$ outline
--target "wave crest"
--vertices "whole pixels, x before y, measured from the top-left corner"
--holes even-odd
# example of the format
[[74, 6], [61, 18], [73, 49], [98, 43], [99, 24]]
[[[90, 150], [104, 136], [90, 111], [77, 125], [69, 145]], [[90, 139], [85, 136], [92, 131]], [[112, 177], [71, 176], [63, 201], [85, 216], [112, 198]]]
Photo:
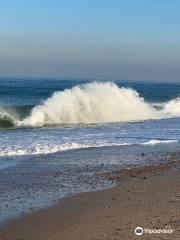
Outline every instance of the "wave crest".
[[0, 106], [0, 127], [9, 127], [14, 125], [23, 126], [39, 126], [43, 125], [70, 124], [91, 124], [117, 122], [127, 122], [174, 117], [180, 117], [180, 98], [173, 99], [166, 103], [157, 103], [155, 104], [146, 102], [142, 97], [140, 97], [138, 92], [130, 88], [118, 87], [115, 83], [109, 82], [103, 83], [95, 82], [73, 87], [72, 89], [67, 89], [63, 91], [58, 91], [40, 105], [33, 107], [35, 106], [3, 107]]
[[91, 83], [80, 86], [73, 87], [72, 89], [67, 89], [63, 91], [55, 92], [52, 97], [48, 99], [41, 105], [34, 107], [30, 116], [23, 120], [22, 124], [34, 125], [45, 124], [76, 124], [83, 123], [87, 124], [100, 123], [116, 122], [137, 121], [151, 119], [155, 119], [159, 117], [159, 112], [150, 104], [144, 101], [139, 95], [136, 91], [129, 88], [119, 88], [116, 84], [108, 82], [104, 83], [98, 83], [94, 82], [96, 83]]
[[0, 107], [0, 127], [3, 128], [7, 127], [11, 127], [16, 124], [18, 120], [16, 114], [14, 114], [9, 108], [9, 110], [2, 107]]
[[168, 115], [176, 117], [180, 116], [180, 99], [178, 96], [178, 98], [170, 100], [170, 101], [162, 105], [164, 105], [164, 110], [163, 110], [166, 115]]

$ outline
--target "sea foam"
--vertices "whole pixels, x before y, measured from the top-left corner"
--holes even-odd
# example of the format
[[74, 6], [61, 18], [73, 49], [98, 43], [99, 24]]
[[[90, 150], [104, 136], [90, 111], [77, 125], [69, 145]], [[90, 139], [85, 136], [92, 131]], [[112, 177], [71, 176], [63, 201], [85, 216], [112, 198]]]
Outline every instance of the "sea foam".
[[95, 82], [77, 86], [70, 89], [66, 89], [63, 91], [57, 91], [49, 98], [41, 104], [36, 106], [32, 109], [30, 114], [22, 119], [18, 115], [15, 111], [1, 107], [0, 110], [0, 126], [5, 124], [22, 126], [26, 125], [31, 126], [47, 125], [62, 124], [97, 124], [102, 123], [125, 122], [142, 121], [146, 120], [159, 119], [173, 117], [180, 117], [180, 98], [173, 99], [168, 102], [155, 104], [145, 101], [143, 97], [140, 96], [138, 92], [130, 88], [118, 87], [115, 83], [109, 82]]
[[117, 122], [138, 121], [150, 119], [156, 119], [160, 117], [160, 113], [150, 104], [144, 101], [144, 100], [136, 91], [129, 88], [119, 88], [116, 84], [108, 82], [104, 83], [91, 83], [80, 86], [73, 87], [72, 89], [67, 89], [63, 91], [54, 92], [53, 96], [48, 99], [41, 105], [34, 107], [30, 116], [23, 120], [21, 124], [34, 125], [45, 124], [82, 123], [87, 124], [100, 123]]

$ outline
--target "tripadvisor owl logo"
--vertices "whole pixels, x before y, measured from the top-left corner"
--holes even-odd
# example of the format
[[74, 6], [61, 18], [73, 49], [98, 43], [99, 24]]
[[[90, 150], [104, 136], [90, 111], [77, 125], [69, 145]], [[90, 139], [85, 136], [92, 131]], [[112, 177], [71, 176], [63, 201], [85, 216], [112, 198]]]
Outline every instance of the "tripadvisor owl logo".
[[135, 234], [140, 236], [141, 235], [143, 234], [143, 228], [141, 227], [136, 227], [135, 230]]
[[139, 236], [145, 234], [171, 234], [173, 233], [173, 229], [169, 226], [168, 228], [158, 229], [152, 229], [148, 228], [136, 227], [135, 230], [135, 234]]

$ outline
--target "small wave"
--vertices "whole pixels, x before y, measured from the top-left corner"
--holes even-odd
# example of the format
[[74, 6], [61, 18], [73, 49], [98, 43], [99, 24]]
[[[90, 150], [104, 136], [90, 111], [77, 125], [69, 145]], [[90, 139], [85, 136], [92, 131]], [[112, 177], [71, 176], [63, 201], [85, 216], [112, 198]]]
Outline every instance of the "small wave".
[[0, 106], [0, 128], [6, 128], [16, 126], [18, 126], [18, 124], [22, 119], [27, 117], [30, 113], [32, 108], [32, 106], [11, 106]]
[[68, 143], [57, 145], [50, 146], [46, 145], [36, 145], [35, 147], [29, 148], [23, 148], [19, 147], [19, 148], [8, 147], [0, 150], [0, 155], [1, 157], [14, 156], [33, 155], [42, 155], [49, 154], [66, 151], [68, 150], [72, 150], [88, 148], [96, 148], [112, 146], [119, 146], [132, 145], [129, 143], [108, 143], [90, 144], [84, 144], [73, 142], [72, 143]]
[[17, 120], [18, 122], [16, 114], [13, 114], [13, 111], [9, 109], [2, 107], [0, 107], [0, 128], [11, 127], [16, 124]]
[[88, 146], [76, 143], [68, 143], [70, 144], [54, 145], [55, 146], [38, 145], [34, 147], [30, 148], [17, 148], [9, 147], [0, 151], [0, 156], [4, 157], [5, 156], [13, 156], [30, 155], [41, 155], [53, 153], [74, 149], [77, 149], [86, 147]]
[[163, 144], [167, 144], [178, 143], [178, 140], [158, 140], [154, 139], [144, 143], [134, 143], [136, 142], [130, 143], [131, 142], [127, 143], [126, 142], [122, 143], [113, 143], [115, 142], [109, 143], [105, 142], [97, 143], [92, 144], [92, 143], [87, 144], [77, 143], [76, 142], [68, 143], [57, 145], [50, 146], [46, 145], [41, 145], [37, 144], [36, 146], [32, 147], [17, 147], [13, 148], [13, 146], [5, 148], [0, 150], [0, 155], [1, 157], [5, 157], [31, 155], [42, 155], [51, 154], [59, 152], [64, 152], [64, 151], [81, 149], [90, 148], [94, 148], [122, 146], [142, 145], [150, 145]]
[[8, 120], [8, 117], [3, 117], [5, 118], [0, 118], [0, 128], [6, 128], [11, 127], [15, 125], [12, 119], [10, 117]]
[[147, 142], [141, 144], [143, 145], [150, 145], [163, 144], [178, 143], [178, 140], [158, 140], [154, 139]]
[[164, 109], [163, 110], [165, 114], [165, 115], [169, 115], [173, 117], [179, 117], [180, 115], [180, 99], [178, 96], [178, 98], [170, 100], [169, 102], [163, 104]]

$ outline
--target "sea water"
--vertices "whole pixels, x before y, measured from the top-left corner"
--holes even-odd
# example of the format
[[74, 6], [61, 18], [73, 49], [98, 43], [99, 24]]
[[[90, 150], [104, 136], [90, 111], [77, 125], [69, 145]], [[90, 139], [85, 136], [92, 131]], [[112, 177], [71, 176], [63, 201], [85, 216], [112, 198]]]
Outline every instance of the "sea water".
[[173, 153], [179, 150], [180, 132], [180, 83], [163, 83], [120, 81], [85, 81], [39, 80], [17, 79], [0, 79], [0, 200], [1, 220], [48, 205], [54, 201], [75, 192], [95, 190], [111, 186], [112, 184], [98, 177], [99, 173], [117, 169], [148, 165], [171, 160]]

